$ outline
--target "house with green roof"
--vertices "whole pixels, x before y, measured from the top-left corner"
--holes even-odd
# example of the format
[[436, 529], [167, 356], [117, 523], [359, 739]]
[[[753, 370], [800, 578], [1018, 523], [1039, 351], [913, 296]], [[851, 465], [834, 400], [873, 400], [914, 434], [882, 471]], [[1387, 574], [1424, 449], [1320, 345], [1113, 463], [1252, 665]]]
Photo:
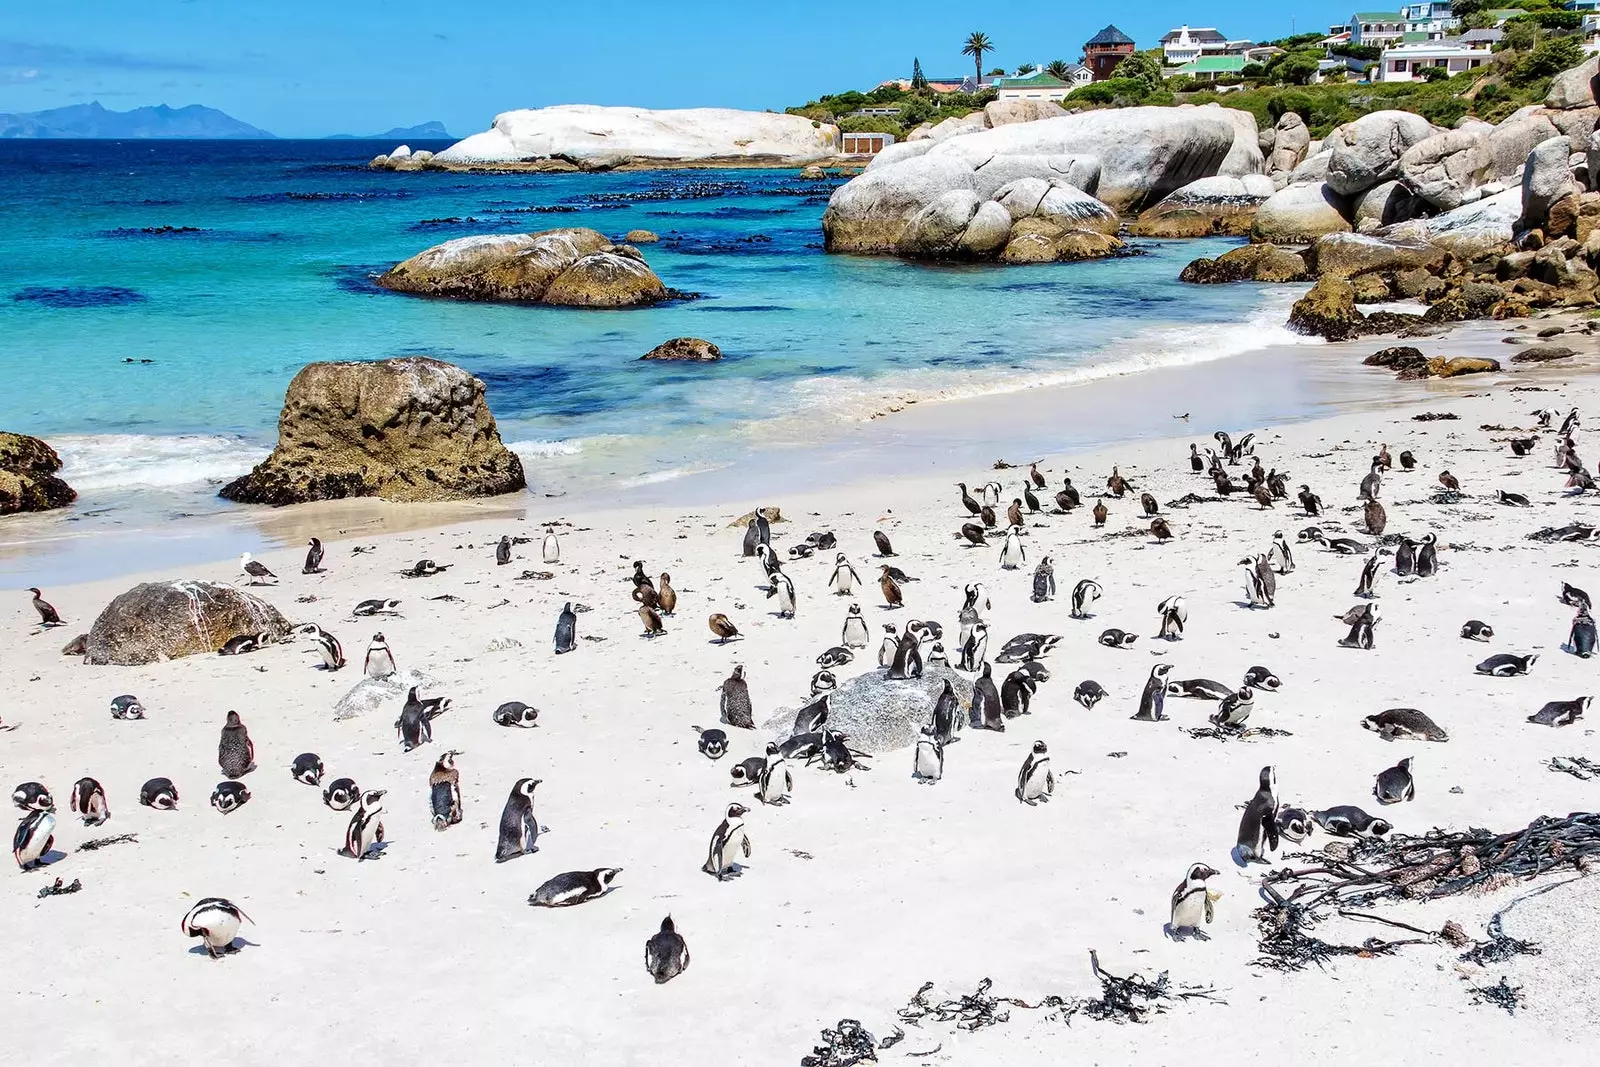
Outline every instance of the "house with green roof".
[[1186, 75], [1202, 81], [1214, 81], [1220, 77], [1240, 74], [1246, 62], [1245, 56], [1204, 56], [1189, 63], [1165, 71], [1166, 78]]
[[1350, 41], [1351, 45], [1368, 45], [1382, 48], [1399, 41], [1406, 30], [1406, 20], [1403, 14], [1397, 11], [1387, 12], [1359, 12], [1352, 15], [1349, 23]]
[[1076, 85], [1056, 78], [1041, 69], [1025, 75], [1000, 78], [996, 83], [998, 100], [1035, 100], [1060, 102]]

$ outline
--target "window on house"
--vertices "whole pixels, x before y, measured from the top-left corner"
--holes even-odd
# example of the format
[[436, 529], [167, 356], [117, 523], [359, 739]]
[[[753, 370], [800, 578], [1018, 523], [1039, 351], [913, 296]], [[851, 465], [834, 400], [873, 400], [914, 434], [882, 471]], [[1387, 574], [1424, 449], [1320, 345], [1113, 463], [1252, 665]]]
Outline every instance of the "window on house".
[[1396, 72], [1405, 72], [1407, 69], [1407, 62], [1404, 60], [1396, 60], [1393, 64], [1393, 70]]

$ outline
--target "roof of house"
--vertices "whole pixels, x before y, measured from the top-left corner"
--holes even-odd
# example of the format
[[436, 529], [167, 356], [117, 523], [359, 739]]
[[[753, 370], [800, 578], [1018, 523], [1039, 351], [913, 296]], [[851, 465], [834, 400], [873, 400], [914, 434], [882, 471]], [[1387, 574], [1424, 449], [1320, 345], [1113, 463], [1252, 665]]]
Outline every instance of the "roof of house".
[[1206, 56], [1177, 68], [1171, 73], [1192, 75], [1199, 74], [1239, 73], [1243, 68], [1246, 60], [1241, 56]]
[[1099, 45], [1132, 45], [1136, 42], [1113, 25], [1108, 25], [1085, 43], [1085, 47]]
[[996, 86], [1001, 89], [1010, 88], [1044, 88], [1067, 87], [1067, 83], [1050, 75], [1043, 71], [1036, 71], [1029, 74], [999, 79]]
[[1498, 28], [1471, 29], [1461, 34], [1461, 43], [1471, 43], [1484, 42], [1493, 43], [1502, 40], [1504, 36], [1504, 30]]
[[1164, 45], [1180, 39], [1186, 32], [1191, 40], [1198, 42], [1225, 42], [1227, 37], [1214, 28], [1182, 27], [1168, 31], [1158, 42]]
[[1353, 17], [1353, 21], [1368, 22], [1397, 22], [1404, 21], [1400, 12], [1358, 12]]

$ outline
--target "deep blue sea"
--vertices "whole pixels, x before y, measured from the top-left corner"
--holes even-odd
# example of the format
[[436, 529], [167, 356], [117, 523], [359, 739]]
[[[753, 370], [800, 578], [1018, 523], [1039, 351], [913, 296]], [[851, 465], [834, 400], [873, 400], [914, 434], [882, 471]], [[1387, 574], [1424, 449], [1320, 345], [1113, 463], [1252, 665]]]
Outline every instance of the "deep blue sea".
[[[58, 447], [87, 510], [115, 511], [134, 499], [186, 513], [219, 508], [214, 489], [269, 450], [286, 383], [305, 362], [428, 354], [462, 365], [485, 380], [504, 438], [522, 453], [536, 482], [543, 467], [620, 486], [673, 478], [771, 433], [821, 434], [832, 420], [856, 420], [898, 398], [968, 395], [1219, 358], [1278, 338], [1284, 314], [1252, 287], [1183, 287], [1175, 279], [1184, 262], [1223, 250], [1227, 241], [1135, 242], [1140, 255], [1099, 262], [1018, 268], [930, 266], [822, 253], [820, 219], [833, 183], [801, 182], [792, 171], [669, 172], [598, 175], [487, 175], [369, 172], [365, 161], [393, 145], [358, 141], [140, 142], [0, 141], [0, 374], [0, 428], [44, 436]], [[456, 236], [586, 225], [616, 237], [642, 227], [663, 237], [643, 252], [666, 284], [700, 298], [647, 310], [602, 311], [455, 303], [379, 291], [371, 276], [423, 248]], [[726, 355], [718, 365], [677, 366], [638, 362], [659, 341], [684, 334], [714, 340]]]

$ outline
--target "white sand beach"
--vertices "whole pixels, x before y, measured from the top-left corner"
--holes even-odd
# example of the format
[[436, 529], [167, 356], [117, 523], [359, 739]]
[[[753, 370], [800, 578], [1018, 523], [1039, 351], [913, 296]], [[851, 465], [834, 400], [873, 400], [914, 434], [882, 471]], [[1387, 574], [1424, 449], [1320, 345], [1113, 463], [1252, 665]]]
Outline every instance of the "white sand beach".
[[[1595, 883], [1570, 870], [1483, 894], [1365, 909], [1432, 932], [1451, 919], [1481, 942], [1490, 917], [1531, 891], [1575, 881], [1511, 907], [1503, 925], [1544, 951], [1478, 968], [1441, 941], [1283, 974], [1258, 966], [1258, 880], [1335, 840], [1320, 832], [1247, 869], [1229, 857], [1261, 767], [1275, 765], [1284, 803], [1309, 808], [1354, 803], [1414, 835], [1434, 828], [1515, 831], [1539, 816], [1596, 810], [1600, 783], [1547, 769], [1552, 755], [1600, 759], [1591, 718], [1557, 730], [1525, 721], [1546, 702], [1595, 695], [1597, 664], [1562, 651], [1574, 610], [1556, 601], [1562, 582], [1597, 589], [1594, 542], [1536, 543], [1533, 530], [1600, 521], [1594, 494], [1570, 495], [1552, 461], [1555, 432], [1535, 430], [1535, 408], [1600, 414], [1595, 338], [1568, 334], [1576, 359], [1424, 386], [1394, 385], [1395, 401], [1293, 425], [1227, 424], [1196, 397], [1186, 422], [1154, 382], [1168, 436], [1042, 458], [1044, 513], [1028, 516], [1025, 567], [1002, 571], [999, 545], [963, 547], [958, 482], [1003, 481], [1009, 503], [1031, 461], [999, 401], [985, 401], [986, 440], [951, 457], [921, 449], [915, 476], [864, 475], [828, 489], [776, 462], [760, 498], [603, 508], [530, 498], [521, 519], [498, 514], [446, 527], [327, 540], [326, 574], [301, 575], [302, 547], [264, 554], [281, 583], [251, 589], [297, 623], [316, 623], [340, 637], [351, 666], [329, 674], [304, 638], [239, 657], [197, 656], [145, 667], [89, 666], [60, 652], [133, 577], [44, 590], [67, 624], [42, 632], [25, 592], [0, 605], [4, 785], [43, 781], [57, 798], [56, 863], [0, 878], [0, 967], [16, 1063], [65, 1064], [116, 1046], [127, 1063], [273, 1062], [308, 1056], [405, 1064], [447, 1057], [546, 1064], [796, 1064], [843, 1017], [883, 1038], [907, 1031], [878, 1061], [935, 1064], [1302, 1062], [1568, 1062], [1599, 1014]], [[1001, 732], [962, 730], [935, 785], [913, 781], [911, 748], [880, 752], [848, 775], [797, 765], [792, 804], [768, 807], [729, 783], [733, 764], [763, 751], [769, 732], [730, 729], [731, 754], [715, 762], [698, 753], [696, 727], [718, 727], [718, 687], [736, 663], [746, 667], [757, 723], [806, 702], [818, 654], [837, 643], [850, 599], [860, 602], [874, 637], [839, 680], [874, 670], [881, 624], [938, 620], [952, 649], [964, 585], [989, 589], [990, 659], [1013, 633], [1061, 634], [1031, 711]], [[1397, 578], [1386, 555], [1376, 591], [1382, 618], [1371, 651], [1339, 647], [1363, 560], [1302, 543], [1269, 611], [1242, 606], [1239, 560], [1311, 525], [1368, 543], [1356, 487], [1383, 443], [1416, 454], [1418, 469], [1383, 477], [1389, 534], [1438, 535], [1440, 570], [1434, 578]], [[1028, 1002], [1097, 995], [1089, 951], [1109, 970], [1215, 990], [1132, 1026], [1008, 1004], [1009, 1020], [974, 1032], [895, 1015], [925, 981], [935, 1003], [993, 979], [992, 993]], [[403, 754], [393, 726], [401, 701], [337, 722], [333, 707], [356, 683], [374, 630], [453, 707], [436, 721], [433, 743]], [[1258, 693], [1251, 723], [1287, 733], [1223, 740], [1188, 735], [1217, 709], [1214, 701], [1168, 699], [1166, 723], [1130, 720], [1154, 663], [1235, 686], [1254, 664], [1277, 673], [1282, 691]], [[776, 618], [758, 561], [741, 558], [740, 516], [763, 504], [783, 509], [772, 538], [780, 557], [812, 531], [832, 531], [866, 583], [855, 599], [828, 594], [834, 552], [784, 563], [799, 595], [795, 619]], [[1289, 472], [1290, 498], [1263, 510], [1248, 496], [1171, 508], [1185, 494], [1215, 495], [1186, 457], [1216, 429], [1252, 433], [1263, 466]], [[338, 856], [347, 819], [287, 772], [304, 751], [385, 797], [388, 846], [376, 862]], [[219, 732], [228, 710], [238, 711], [256, 745], [249, 803], [226, 817], [210, 807]], [[252, 918], [238, 953], [213, 962], [178, 931], [179, 919], [202, 896], [229, 897]], [[1210, 941], [1164, 937], [1173, 888], [1196, 861], [1220, 871]], [[496, 826], [512, 783], [538, 777], [539, 852], [496, 865]], [[712, 832], [730, 801], [745, 802], [753, 853], [741, 876], [721, 883], [701, 871]], [[531, 909], [528, 894], [555, 873], [620, 866], [616, 891], [569, 910]], [[428, 771], [446, 749], [458, 749], [465, 820], [440, 833], [429, 824]], [[634, 559], [680, 592], [663, 636], [645, 640], [630, 592]], [[693, 955], [687, 972], [658, 987], [643, 968], [643, 944], [670, 913]], [[1421, 708], [1449, 732], [1449, 742], [1383, 741], [1359, 720], [1392, 706]], [[1030, 808], [1012, 794], [1033, 741], [1047, 741], [1057, 777], [1053, 801]], [[113, 818], [87, 829], [66, 808], [71, 783], [84, 774], [104, 783]], [[243, 581], [235, 560], [171, 560], [146, 578]], [[1378, 810], [1373, 777], [1412, 756], [1416, 800]], [[1416, 936], [1381, 924], [1332, 920], [1315, 933], [1337, 943]], [[1475, 676], [1473, 665], [1495, 652], [1539, 653], [1528, 677]], [[1134, 487], [1097, 530], [1088, 513], [1115, 464]], [[1156, 603], [1174, 593], [1188, 601], [1182, 641], [1156, 640]], [[175, 813], [138, 806], [141, 782], [170, 776], [183, 798]], [[941, 412], [920, 408], [870, 425], [928, 440]], [[886, 610], [875, 580], [882, 561], [911, 574], [902, 610]], [[580, 603], [577, 650], [558, 657], [550, 639], [563, 602]], [[1523, 990], [1514, 1016], [1469, 994], [1504, 977]], [[539, 708], [536, 729], [502, 729], [489, 716], [511, 699]], [[1069, 618], [1071, 586], [1089, 576], [1105, 587], [1090, 619]], [[1152, 492], [1176, 537], [1157, 544], [1137, 499]], [[368, 597], [400, 597], [396, 616], [353, 620], [351, 605]], [[1053, 558], [1057, 597], [1030, 602], [1033, 565]], [[106, 709], [123, 692], [138, 695], [149, 718], [116, 722]], [[1050, 497], [1070, 475], [1084, 507], [1055, 515]], [[1328, 513], [1314, 521], [1293, 500], [1301, 482], [1322, 495]], [[705, 619], [725, 612], [745, 638], [717, 645]], [[561, 563], [541, 563], [538, 542], [548, 524], [561, 536]], [[397, 573], [425, 556], [451, 568], [429, 580]], [[1110, 693], [1090, 711], [1071, 698], [1086, 678]], [[501, 568], [493, 546], [505, 534], [531, 539]], [[1107, 626], [1140, 635], [1129, 650], [1096, 643]], [[1460, 502], [1435, 502], [1444, 469], [1460, 479]], [[1468, 618], [1494, 626], [1488, 645], [1458, 636]], [[1513, 427], [1539, 439], [1527, 458], [1507, 450]], [[80, 852], [83, 840], [125, 832], [138, 840]], [[77, 894], [39, 899], [54, 878], [83, 882]], [[888, 533], [898, 557], [876, 559], [872, 532]], [[1502, 506], [1497, 490], [1526, 494], [1531, 507]], [[996, 472], [973, 454], [1024, 464]], [[1577, 450], [1592, 461], [1586, 422]]]

